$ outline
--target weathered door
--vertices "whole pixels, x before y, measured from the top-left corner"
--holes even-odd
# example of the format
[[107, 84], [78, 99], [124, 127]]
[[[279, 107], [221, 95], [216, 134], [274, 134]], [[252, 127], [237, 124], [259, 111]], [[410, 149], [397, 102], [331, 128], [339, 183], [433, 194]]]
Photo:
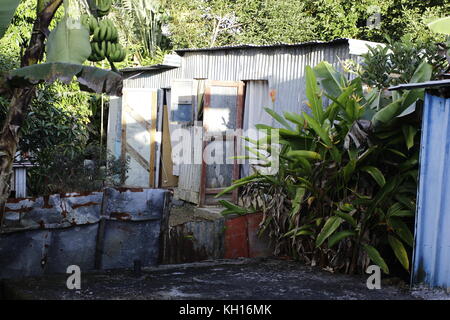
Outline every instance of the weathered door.
[[133, 89], [127, 88], [123, 90], [122, 105], [122, 123], [121, 156], [130, 158], [129, 169], [125, 183], [126, 186], [135, 187], [155, 187], [155, 167], [157, 150], [156, 139], [156, 135], [158, 100], [158, 89]]
[[[215, 204], [217, 201], [214, 196], [232, 184], [232, 181], [239, 178], [239, 165], [236, 160], [229, 159], [236, 155], [237, 141], [240, 132], [236, 129], [242, 129], [242, 122], [244, 95], [244, 83], [240, 81], [207, 81], [205, 85], [204, 107], [203, 114], [203, 125], [204, 129], [203, 142], [204, 146], [200, 190], [200, 204]], [[230, 198], [235, 202], [237, 199], [237, 189], [232, 194], [225, 198]]]
[[[175, 198], [197, 204], [199, 204], [200, 183], [201, 171], [201, 160], [196, 162], [197, 152], [201, 153], [201, 131], [202, 127], [197, 125], [198, 113], [198, 81], [193, 79], [177, 79], [172, 81], [171, 86], [170, 108], [169, 117], [172, 153], [172, 157], [177, 157], [180, 147], [184, 150], [182, 163], [175, 163], [173, 167], [173, 174], [179, 177], [178, 182], [178, 186], [175, 191]], [[175, 134], [175, 130], [183, 130], [182, 138], [179, 134]], [[200, 148], [195, 148], [196, 144], [200, 144]]]

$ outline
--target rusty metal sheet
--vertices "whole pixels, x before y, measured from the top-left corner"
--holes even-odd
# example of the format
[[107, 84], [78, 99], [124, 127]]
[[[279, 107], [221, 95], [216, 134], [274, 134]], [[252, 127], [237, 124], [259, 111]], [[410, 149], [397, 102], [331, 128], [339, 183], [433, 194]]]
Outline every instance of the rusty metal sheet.
[[51, 230], [31, 230], [24, 232], [20, 232], [9, 234], [0, 235], [0, 279], [5, 278], [18, 278], [30, 276], [39, 276], [43, 274], [47, 258], [47, 253], [51, 240]]
[[[102, 259], [104, 269], [133, 267], [134, 260], [140, 260], [142, 266], [153, 266], [161, 259], [159, 249], [166, 229], [170, 196], [168, 190], [148, 189], [118, 189], [106, 188], [104, 193], [98, 192], [82, 194], [76, 193], [33, 199], [25, 199], [10, 201], [5, 212], [0, 237], [0, 278], [15, 278], [25, 276], [39, 276], [43, 274], [64, 273], [69, 265], [78, 265], [84, 271], [95, 269], [98, 256]], [[101, 216], [102, 202], [104, 211]], [[119, 212], [125, 215], [114, 214]]]
[[0, 233], [16, 232], [22, 230], [65, 228], [70, 226], [97, 223], [100, 217], [100, 211], [103, 192], [94, 192], [85, 194], [75, 193], [67, 194], [63, 195], [57, 194], [46, 197], [19, 199], [9, 199], [5, 206], [0, 229]]
[[106, 223], [104, 238], [104, 244], [101, 264], [103, 269], [132, 268], [135, 260], [139, 260], [142, 267], [155, 266], [158, 261], [159, 251], [160, 231], [161, 225], [159, 220], [154, 220], [129, 222], [131, 221], [114, 221], [108, 220]]
[[53, 229], [51, 233], [51, 243], [48, 248], [47, 259], [44, 272], [47, 274], [58, 273], [65, 273], [69, 265], [78, 265], [82, 271], [89, 271], [94, 269], [95, 263], [95, 253], [98, 227], [98, 223], [89, 225], [77, 226], [65, 229]]
[[111, 188], [106, 188], [105, 193], [104, 216], [112, 220], [127, 221], [140, 221], [161, 219], [163, 213], [166, 190], [160, 189], [123, 188], [119, 188], [115, 189]]

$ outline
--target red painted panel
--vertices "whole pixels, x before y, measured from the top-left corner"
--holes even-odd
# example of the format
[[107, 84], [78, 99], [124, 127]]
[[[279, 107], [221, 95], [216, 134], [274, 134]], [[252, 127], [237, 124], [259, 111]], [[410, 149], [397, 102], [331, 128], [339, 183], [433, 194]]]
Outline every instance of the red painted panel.
[[225, 231], [225, 253], [224, 258], [229, 259], [233, 259], [241, 257], [248, 257], [249, 255], [248, 241], [247, 230], [247, 217], [243, 216], [226, 220], [225, 223], [226, 228]]
[[263, 213], [254, 213], [246, 215], [247, 221], [248, 231], [248, 237], [249, 257], [253, 258], [254, 257], [264, 257], [271, 256], [272, 252], [269, 246], [269, 238], [266, 233], [260, 237], [258, 234], [259, 230], [259, 226], [263, 218]]

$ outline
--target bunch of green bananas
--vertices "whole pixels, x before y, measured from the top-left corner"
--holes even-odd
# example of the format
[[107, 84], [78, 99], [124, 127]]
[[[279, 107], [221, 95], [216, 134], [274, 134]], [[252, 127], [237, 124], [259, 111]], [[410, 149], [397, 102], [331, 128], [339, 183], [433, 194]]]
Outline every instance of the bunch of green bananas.
[[97, 42], [106, 41], [117, 42], [118, 38], [118, 32], [112, 21], [110, 20], [105, 19], [98, 22], [98, 24], [93, 26], [93, 41]]
[[100, 17], [104, 17], [102, 16], [108, 15], [111, 9], [112, 4], [112, 0], [95, 0], [95, 4], [97, 9], [97, 15]]
[[105, 19], [98, 21], [93, 17], [89, 17], [87, 18], [83, 18], [83, 23], [88, 27], [91, 34], [93, 36], [91, 44], [92, 52], [88, 60], [95, 62], [101, 61], [106, 58], [112, 62], [120, 62], [124, 60], [126, 56], [126, 51], [118, 42], [118, 31], [111, 20]]
[[106, 58], [112, 62], [120, 62], [124, 60], [126, 56], [126, 51], [121, 44], [117, 43], [113, 43], [108, 41], [104, 41], [100, 42], [92, 42], [91, 45], [92, 49], [92, 53], [88, 60], [96, 62], [100, 61]]

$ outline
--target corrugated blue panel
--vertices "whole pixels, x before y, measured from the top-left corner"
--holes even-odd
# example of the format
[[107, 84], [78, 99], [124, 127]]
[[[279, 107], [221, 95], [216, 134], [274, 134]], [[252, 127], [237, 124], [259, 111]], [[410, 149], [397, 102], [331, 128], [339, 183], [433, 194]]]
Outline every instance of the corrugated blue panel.
[[450, 99], [441, 98], [430, 94], [426, 94], [423, 118], [420, 164], [420, 174], [415, 237], [414, 264], [412, 279], [414, 285], [423, 284], [430, 287], [450, 288], [450, 282]]

